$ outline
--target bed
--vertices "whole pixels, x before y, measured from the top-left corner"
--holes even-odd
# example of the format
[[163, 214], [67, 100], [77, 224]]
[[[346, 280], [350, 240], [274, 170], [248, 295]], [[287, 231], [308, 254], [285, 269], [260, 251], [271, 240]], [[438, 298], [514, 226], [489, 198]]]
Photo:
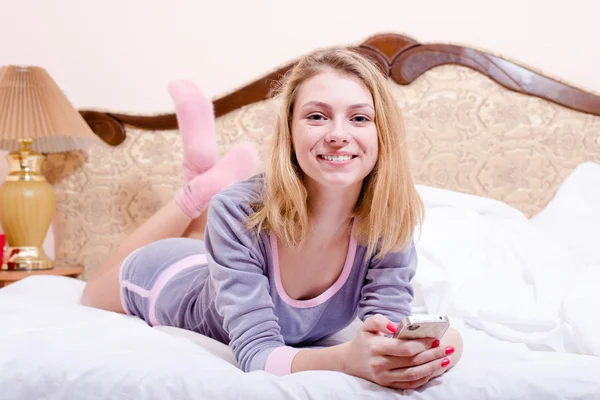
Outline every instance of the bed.
[[[57, 207], [55, 226], [56, 256], [59, 261], [86, 266], [82, 280], [53, 276], [32, 276], [0, 290], [0, 399], [352, 399], [522, 399], [600, 399], [600, 302], [596, 294], [600, 280], [600, 254], [597, 243], [600, 232], [600, 95], [485, 50], [442, 43], [423, 44], [400, 34], [378, 34], [352, 46], [373, 58], [389, 77], [391, 88], [403, 111], [410, 142], [413, 173], [427, 210], [425, 222], [415, 237], [420, 263], [414, 282], [416, 294], [412, 312], [449, 314], [453, 326], [462, 332], [466, 344], [462, 361], [446, 374], [418, 390], [394, 391], [341, 373], [314, 371], [278, 377], [263, 372], [241, 373], [227, 347], [195, 333], [168, 327], [151, 327], [136, 318], [81, 306], [78, 301], [85, 281], [117, 243], [167, 201], [182, 184], [180, 143], [174, 114], [148, 115], [82, 109], [81, 113], [103, 142], [85, 151], [49, 155], [44, 172], [56, 189]], [[263, 155], [273, 126], [275, 103], [268, 95], [271, 84], [294, 64], [290, 63], [214, 101], [221, 153], [243, 140], [254, 141]], [[359, 323], [355, 323], [319, 345], [337, 343], [351, 338]]]

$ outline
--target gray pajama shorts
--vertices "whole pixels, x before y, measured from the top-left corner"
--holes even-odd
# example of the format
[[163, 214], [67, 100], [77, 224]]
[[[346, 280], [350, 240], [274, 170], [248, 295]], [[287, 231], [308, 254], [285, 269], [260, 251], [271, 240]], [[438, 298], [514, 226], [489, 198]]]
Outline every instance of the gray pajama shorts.
[[121, 265], [119, 277], [121, 303], [126, 313], [140, 317], [152, 326], [163, 325], [185, 327], [186, 313], [193, 309], [194, 303], [203, 289], [208, 275], [204, 244], [202, 240], [186, 238], [170, 238], [154, 242], [136, 250], [127, 256]]

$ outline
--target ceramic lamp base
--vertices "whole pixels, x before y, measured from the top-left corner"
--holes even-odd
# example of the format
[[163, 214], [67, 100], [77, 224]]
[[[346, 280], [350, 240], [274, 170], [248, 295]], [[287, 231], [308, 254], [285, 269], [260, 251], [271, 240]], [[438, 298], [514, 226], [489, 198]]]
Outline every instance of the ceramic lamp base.
[[50, 226], [55, 207], [55, 197], [52, 187], [41, 173], [41, 166], [45, 157], [41, 154], [31, 151], [29, 147], [32, 141], [23, 141], [21, 150], [11, 153], [7, 156], [10, 171], [4, 182], [0, 187], [0, 222], [6, 236], [6, 243], [7, 249], [4, 253], [2, 269], [9, 270], [30, 270], [51, 269], [54, 265], [42, 249], [44, 239]]
[[16, 271], [33, 270], [47, 270], [53, 268], [53, 261], [49, 258], [47, 256], [42, 248], [30, 246], [20, 246], [18, 247], [7, 247], [5, 254], [5, 261], [2, 265], [2, 270]]

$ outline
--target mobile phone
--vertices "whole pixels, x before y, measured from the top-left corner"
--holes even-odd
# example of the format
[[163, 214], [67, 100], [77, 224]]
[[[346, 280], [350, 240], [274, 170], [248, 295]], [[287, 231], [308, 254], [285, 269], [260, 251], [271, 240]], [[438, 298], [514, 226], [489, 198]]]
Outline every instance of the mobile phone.
[[411, 339], [432, 338], [441, 339], [449, 327], [450, 323], [449, 318], [443, 315], [416, 315], [403, 318], [399, 325], [398, 329], [395, 333], [393, 337], [403, 339]]

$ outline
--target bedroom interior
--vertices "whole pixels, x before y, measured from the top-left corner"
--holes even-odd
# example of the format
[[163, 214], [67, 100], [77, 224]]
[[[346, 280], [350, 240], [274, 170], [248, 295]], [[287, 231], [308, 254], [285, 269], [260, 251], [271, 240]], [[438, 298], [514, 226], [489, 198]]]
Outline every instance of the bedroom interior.
[[[217, 134], [221, 155], [243, 140], [255, 142], [263, 162], [274, 123], [276, 103], [269, 95], [274, 83], [310, 48], [328, 45], [348, 45], [373, 59], [389, 79], [389, 85], [402, 110], [408, 136], [413, 174], [426, 207], [426, 219], [417, 242], [420, 261], [415, 283], [414, 313], [449, 314], [454, 326], [463, 332], [466, 348], [461, 363], [438, 380], [417, 391], [393, 391], [359, 379], [332, 372], [307, 372], [281, 378], [260, 372], [241, 374], [228, 347], [198, 334], [167, 327], [151, 327], [132, 317], [87, 308], [78, 304], [84, 280], [99, 267], [107, 253], [173, 196], [183, 183], [181, 150], [175, 115], [163, 101], [167, 89], [156, 89], [157, 101], [148, 100], [155, 92], [123, 96], [137, 105], [103, 107], [99, 101], [80, 95], [77, 110], [100, 141], [87, 149], [46, 154], [43, 171], [57, 198], [50, 236], [57, 277], [44, 273], [12, 279], [1, 271], [0, 303], [0, 398], [240, 398], [319, 398], [512, 399], [517, 398], [600, 399], [600, 342], [597, 337], [600, 321], [595, 312], [600, 303], [594, 294], [600, 275], [600, 259], [595, 242], [600, 233], [600, 133], [600, 87], [592, 74], [560, 74], [567, 64], [577, 64], [555, 52], [556, 66], [539, 67], [522, 53], [469, 44], [432, 29], [437, 39], [421, 41], [396, 29], [375, 29], [360, 37], [330, 37], [317, 46], [307, 42], [266, 66], [256, 61], [249, 62], [257, 72], [236, 75], [237, 85], [212, 82], [208, 91], [224, 93], [214, 97]], [[356, 329], [354, 324], [322, 345], [348, 340]], [[600, 64], [600, 53], [589, 54], [588, 63]], [[69, 97], [77, 98], [76, 87], [71, 87]], [[462, 10], [450, 12], [459, 21]], [[515, 38], [522, 33], [517, 23]], [[542, 3], [530, 1], [532, 9]]]
[[[541, 211], [554, 195], [558, 187], [576, 166], [587, 161], [598, 162], [600, 155], [600, 96], [565, 83], [480, 50], [447, 44], [421, 44], [409, 37], [397, 34], [378, 34], [367, 39], [355, 48], [375, 59], [393, 83], [394, 92], [400, 102], [412, 147], [411, 161], [416, 183], [502, 200], [530, 217]], [[179, 162], [175, 114], [143, 115], [82, 110], [81, 115], [107, 146], [91, 149], [86, 162], [81, 152], [50, 154], [46, 163], [47, 178], [54, 183], [59, 198], [56, 227], [57, 253], [67, 264], [86, 264], [86, 272], [94, 268], [122, 235], [153, 213], [182, 184], [177, 173]], [[293, 62], [214, 101], [219, 144], [223, 153], [241, 140], [252, 140], [264, 153], [274, 119], [274, 103], [267, 98], [273, 82], [292, 66]], [[105, 161], [110, 158], [121, 160], [118, 167], [109, 167]], [[175, 150], [169, 156], [162, 153], [166, 145]], [[101, 222], [94, 217], [105, 220], [109, 214], [111, 223]], [[86, 176], [95, 176], [95, 182], [88, 182]], [[117, 185], [113, 176], [119, 176], [121, 183]]]

